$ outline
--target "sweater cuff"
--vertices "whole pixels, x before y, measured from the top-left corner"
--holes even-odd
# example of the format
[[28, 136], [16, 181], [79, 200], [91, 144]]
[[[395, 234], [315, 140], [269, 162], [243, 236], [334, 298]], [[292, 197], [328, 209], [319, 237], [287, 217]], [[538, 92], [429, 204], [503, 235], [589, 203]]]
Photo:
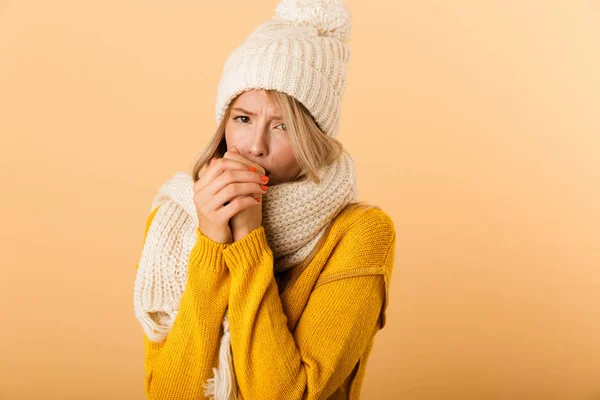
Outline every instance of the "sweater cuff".
[[197, 236], [197, 241], [190, 253], [189, 260], [189, 268], [200, 268], [212, 270], [217, 272], [221, 272], [226, 268], [225, 265], [223, 255], [223, 250], [231, 244], [221, 243], [214, 241], [205, 235], [196, 227], [195, 231]]
[[243, 274], [248, 270], [258, 267], [266, 256], [269, 258], [269, 263], [272, 269], [273, 263], [273, 255], [267, 240], [264, 226], [260, 225], [243, 238], [228, 245], [222, 252], [225, 262], [231, 273], [236, 275]]

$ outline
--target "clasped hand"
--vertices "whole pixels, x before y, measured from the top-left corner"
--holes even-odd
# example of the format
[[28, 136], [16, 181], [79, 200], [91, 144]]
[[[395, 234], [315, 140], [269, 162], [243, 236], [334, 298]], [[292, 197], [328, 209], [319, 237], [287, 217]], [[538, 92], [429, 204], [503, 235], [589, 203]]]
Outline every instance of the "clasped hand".
[[240, 240], [262, 224], [262, 194], [266, 193], [265, 186], [268, 181], [264, 168], [241, 155], [237, 148], [233, 147], [231, 151], [227, 151], [222, 158], [214, 158], [200, 172], [200, 178], [194, 185], [194, 200], [198, 217], [198, 227], [202, 234], [216, 242], [223, 243], [229, 243]]

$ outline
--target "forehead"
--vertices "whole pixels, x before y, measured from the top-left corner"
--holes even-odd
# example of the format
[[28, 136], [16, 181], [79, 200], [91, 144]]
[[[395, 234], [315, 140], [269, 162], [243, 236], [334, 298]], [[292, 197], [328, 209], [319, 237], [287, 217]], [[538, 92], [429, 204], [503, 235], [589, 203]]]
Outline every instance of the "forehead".
[[241, 93], [235, 100], [232, 105], [232, 107], [241, 107], [247, 110], [255, 112], [259, 112], [266, 109], [274, 113], [279, 112], [280, 110], [275, 100], [271, 98], [266, 90], [262, 89], [253, 89]]

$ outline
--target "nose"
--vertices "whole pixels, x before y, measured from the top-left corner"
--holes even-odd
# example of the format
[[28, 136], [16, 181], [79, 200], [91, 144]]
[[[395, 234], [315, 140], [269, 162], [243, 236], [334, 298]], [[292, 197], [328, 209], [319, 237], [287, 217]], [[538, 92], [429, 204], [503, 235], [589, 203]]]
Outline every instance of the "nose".
[[248, 152], [252, 158], [265, 158], [268, 154], [268, 150], [266, 129], [259, 126], [253, 131], [253, 136], [249, 144], [248, 148]]

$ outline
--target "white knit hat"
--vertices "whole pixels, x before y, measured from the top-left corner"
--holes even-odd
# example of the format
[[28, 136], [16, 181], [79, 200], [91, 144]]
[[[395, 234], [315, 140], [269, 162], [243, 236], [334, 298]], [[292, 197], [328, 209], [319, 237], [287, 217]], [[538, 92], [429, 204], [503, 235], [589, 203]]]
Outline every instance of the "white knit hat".
[[341, 98], [346, 86], [346, 70], [351, 55], [347, 44], [351, 27], [351, 15], [343, 0], [281, 0], [272, 19], [260, 25], [227, 58], [217, 90], [216, 113], [216, 120], [219, 125], [231, 101], [241, 92], [251, 89], [270, 89], [280, 91], [296, 98], [310, 111], [320, 129], [329, 136], [336, 137], [339, 129]]

